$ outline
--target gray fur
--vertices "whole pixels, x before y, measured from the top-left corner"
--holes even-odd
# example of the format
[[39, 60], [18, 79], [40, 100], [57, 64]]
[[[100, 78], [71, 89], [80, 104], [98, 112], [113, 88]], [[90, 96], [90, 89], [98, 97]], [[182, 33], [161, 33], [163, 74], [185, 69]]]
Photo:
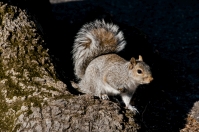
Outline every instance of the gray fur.
[[[74, 43], [72, 52], [73, 56], [74, 69], [76, 77], [80, 80], [83, 76], [85, 72], [86, 68], [91, 61], [98, 56], [103, 55], [101, 54], [111, 53], [109, 52], [115, 53], [120, 51], [123, 50], [126, 44], [126, 42], [124, 39], [123, 32], [121, 31], [119, 31], [119, 27], [118, 26], [111, 23], [105, 23], [103, 19], [102, 21], [96, 20], [96, 21], [86, 24], [81, 28], [77, 35]], [[91, 31], [95, 29], [100, 29], [98, 28], [103, 28], [108, 31], [113, 33], [118, 41], [117, 42], [117, 43], [113, 46], [117, 48], [108, 47], [104, 48], [100, 47], [98, 40], [92, 33], [91, 35]], [[92, 40], [90, 44], [91, 44], [90, 48], [88, 49], [86, 49], [84, 45], [85, 43], [89, 43], [88, 40], [88, 39]], [[109, 50], [108, 50], [105, 48], [109, 48]]]
[[[129, 61], [126, 60], [115, 54], [120, 51], [124, 48], [126, 43], [124, 39], [123, 34], [116, 25], [112, 24], [105, 23], [104, 21], [100, 21], [96, 20], [95, 22], [84, 25], [77, 34], [75, 42], [73, 48], [73, 57], [75, 74], [80, 81], [78, 85], [80, 91], [85, 93], [92, 94], [99, 97], [103, 99], [108, 99], [108, 95], [115, 95], [120, 94], [127, 108], [133, 111], [138, 111], [135, 107], [130, 105], [130, 101], [138, 85], [142, 84], [146, 84], [150, 83], [153, 79], [151, 73], [150, 68], [147, 64], [143, 62], [142, 56], [140, 55], [138, 61], [133, 58]], [[138, 70], [141, 72], [139, 74]]]

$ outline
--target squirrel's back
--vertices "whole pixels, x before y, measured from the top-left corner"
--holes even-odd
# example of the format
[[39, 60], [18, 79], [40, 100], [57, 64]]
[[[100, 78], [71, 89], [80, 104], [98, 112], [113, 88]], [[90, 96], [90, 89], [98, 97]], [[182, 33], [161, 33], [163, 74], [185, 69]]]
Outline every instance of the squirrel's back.
[[109, 53], [115, 53], [120, 51], [125, 48], [126, 42], [124, 39], [123, 32], [118, 29], [120, 28], [116, 25], [111, 23], [105, 23], [104, 20], [101, 21], [97, 20], [96, 21], [83, 25], [83, 26], [77, 34], [73, 47], [72, 53], [73, 55], [74, 70], [77, 78], [80, 79], [84, 76], [85, 72], [86, 69], [88, 65], [92, 60], [101, 55]]

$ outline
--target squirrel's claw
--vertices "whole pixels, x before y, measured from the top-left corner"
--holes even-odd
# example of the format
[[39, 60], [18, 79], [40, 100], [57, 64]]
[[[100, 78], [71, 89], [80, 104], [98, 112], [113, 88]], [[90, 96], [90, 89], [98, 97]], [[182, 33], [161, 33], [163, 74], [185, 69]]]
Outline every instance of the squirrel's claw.
[[129, 105], [127, 108], [137, 114], [139, 114], [139, 112], [135, 106]]
[[105, 100], [109, 100], [109, 98], [107, 94], [102, 94], [101, 97], [101, 99]]

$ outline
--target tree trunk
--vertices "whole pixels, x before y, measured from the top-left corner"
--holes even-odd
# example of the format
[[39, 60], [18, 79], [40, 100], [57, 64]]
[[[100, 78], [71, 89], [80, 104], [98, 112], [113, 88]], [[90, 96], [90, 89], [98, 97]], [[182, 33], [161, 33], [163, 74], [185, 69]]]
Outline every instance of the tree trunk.
[[34, 131], [43, 132], [68, 131], [72, 132], [85, 131], [104, 131], [123, 132], [128, 131], [132, 132], [140, 130], [140, 124], [135, 122], [133, 113], [120, 107], [117, 103], [96, 99], [89, 95], [83, 95], [79, 96], [73, 95], [67, 90], [66, 84], [59, 79], [56, 74], [52, 59], [48, 52], [43, 34], [43, 30], [38, 22], [24, 10], [20, 9], [19, 7], [8, 4], [4, 2], [0, 2], [0, 82], [0, 131]]

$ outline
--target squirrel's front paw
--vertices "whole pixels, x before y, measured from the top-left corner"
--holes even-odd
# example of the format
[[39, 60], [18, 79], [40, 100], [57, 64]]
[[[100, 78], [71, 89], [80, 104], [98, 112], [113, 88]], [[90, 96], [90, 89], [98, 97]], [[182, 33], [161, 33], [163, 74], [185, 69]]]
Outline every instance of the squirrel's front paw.
[[105, 100], [109, 100], [109, 98], [107, 94], [102, 94], [101, 97], [101, 99]]
[[135, 113], [139, 113], [139, 112], [135, 106], [129, 105], [127, 108]]

